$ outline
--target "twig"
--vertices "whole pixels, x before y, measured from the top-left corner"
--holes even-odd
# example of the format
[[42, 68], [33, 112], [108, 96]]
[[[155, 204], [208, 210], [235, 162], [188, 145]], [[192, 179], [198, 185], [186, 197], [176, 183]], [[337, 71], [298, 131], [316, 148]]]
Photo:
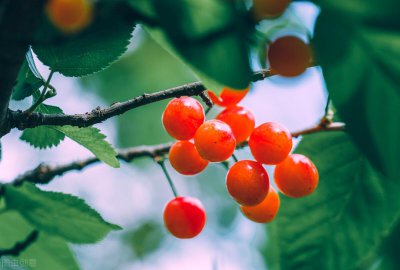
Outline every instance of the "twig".
[[[149, 94], [143, 94], [130, 100], [123, 102], [119, 102], [112, 104], [109, 108], [102, 109], [98, 107], [90, 112], [82, 114], [67, 115], [63, 114], [45, 114], [34, 112], [28, 115], [20, 111], [8, 110], [9, 129], [1, 133], [0, 132], [0, 137], [8, 133], [13, 128], [17, 128], [21, 130], [46, 125], [59, 125], [57, 126], [70, 125], [80, 127], [85, 127], [100, 123], [110, 118], [124, 113], [135, 108], [155, 102], [175, 97], [186, 96], [193, 96], [197, 95], [201, 96], [206, 89], [204, 85], [200, 82], [195, 82], [184, 85], [153, 93]], [[254, 73], [251, 79], [253, 82], [262, 80], [273, 75], [270, 70], [261, 70]]]
[[[81, 161], [73, 162], [65, 165], [55, 166], [50, 166], [45, 164], [41, 164], [34, 169], [16, 178], [12, 183], [14, 185], [19, 185], [25, 182], [29, 182], [37, 184], [44, 184], [48, 183], [57, 176], [61, 176], [66, 173], [72, 171], [80, 171], [92, 164], [98, 163], [100, 160], [94, 157]], [[126, 162], [131, 162], [133, 159], [141, 157], [149, 157], [154, 159], [158, 157], [161, 157], [167, 154], [173, 142], [169, 143], [150, 146], [138, 146], [119, 151], [117, 157], [119, 159]], [[345, 130], [345, 124], [340, 122], [336, 122], [325, 126], [319, 124], [315, 126], [291, 133], [293, 137], [297, 137], [308, 134], [326, 131], [341, 131]], [[237, 148], [242, 148], [248, 145], [246, 141], [237, 146]]]
[[15, 243], [15, 244], [12, 248], [8, 249], [0, 249], [0, 258], [3, 256], [17, 256], [22, 252], [27, 249], [30, 245], [34, 243], [38, 237], [39, 233], [37, 230], [33, 230], [23, 241]]

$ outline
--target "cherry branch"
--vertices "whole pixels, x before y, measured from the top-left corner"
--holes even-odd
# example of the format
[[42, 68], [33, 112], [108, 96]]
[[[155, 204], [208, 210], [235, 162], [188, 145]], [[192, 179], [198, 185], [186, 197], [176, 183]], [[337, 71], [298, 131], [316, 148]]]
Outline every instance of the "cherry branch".
[[[89, 166], [90, 165], [100, 162], [100, 160], [94, 157], [85, 160], [73, 162], [65, 165], [55, 166], [45, 165], [47, 164], [41, 164], [34, 169], [16, 178], [11, 184], [16, 185], [20, 185], [24, 182], [30, 182], [36, 184], [46, 184], [56, 177], [71, 171], [80, 171]], [[155, 159], [166, 156], [173, 142], [169, 143], [149, 146], [139, 146], [125, 149], [118, 152], [117, 158], [128, 163], [137, 158], [142, 157], [149, 157]], [[315, 126], [291, 133], [293, 137], [298, 137], [302, 135], [326, 131], [343, 131], [345, 128], [345, 124], [340, 122], [335, 122], [327, 125], [323, 125], [319, 124]], [[247, 146], [247, 142], [238, 146], [240, 148]]]
[[38, 237], [39, 233], [37, 230], [33, 230], [23, 241], [15, 243], [15, 244], [12, 248], [8, 249], [0, 249], [0, 258], [3, 256], [19, 256], [20, 253], [27, 249], [30, 245], [34, 243]]
[[[81, 114], [68, 115], [62, 114], [50, 114], [34, 113], [28, 114], [18, 111], [8, 110], [9, 130], [5, 133], [1, 133], [0, 136], [6, 134], [13, 128], [17, 128], [21, 130], [28, 128], [32, 128], [45, 125], [59, 125], [57, 126], [70, 125], [80, 127], [85, 127], [100, 123], [110, 118], [124, 113], [135, 108], [155, 102], [175, 97], [184, 96], [199, 96], [206, 102], [209, 107], [212, 104], [203, 93], [206, 89], [204, 85], [200, 82], [195, 82], [149, 94], [145, 93], [128, 101], [113, 103], [110, 107], [103, 109], [98, 107], [90, 112], [88, 112]], [[262, 70], [257, 72], [253, 73], [252, 80], [253, 82], [262, 80], [273, 75], [269, 70]]]

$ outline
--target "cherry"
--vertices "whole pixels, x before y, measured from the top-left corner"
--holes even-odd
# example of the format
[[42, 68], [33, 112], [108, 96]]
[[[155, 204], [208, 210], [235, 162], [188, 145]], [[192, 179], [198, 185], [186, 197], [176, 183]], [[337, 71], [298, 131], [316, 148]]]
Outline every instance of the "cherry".
[[253, 206], [241, 206], [241, 209], [244, 215], [249, 219], [255, 222], [261, 223], [265, 223], [273, 221], [279, 209], [280, 203], [279, 196], [275, 190], [271, 185], [270, 185], [268, 194], [265, 198], [260, 204]]
[[285, 36], [277, 39], [269, 45], [268, 52], [268, 59], [271, 69], [278, 74], [283, 76], [290, 77], [297, 76], [304, 72], [311, 62], [312, 57], [310, 47], [301, 39], [297, 37], [293, 36]]
[[247, 160], [242, 160], [235, 163], [229, 170], [227, 174], [226, 181], [227, 189], [230, 194], [239, 204], [249, 206], [253, 206], [258, 204], [262, 202], [268, 193], [269, 187], [269, 179], [268, 175], [266, 171], [261, 164], [255, 161]]
[[251, 135], [249, 139], [249, 146], [253, 156], [256, 160], [264, 164], [272, 165], [278, 163], [282, 161], [287, 157], [291, 150], [292, 146], [292, 137], [289, 131], [285, 127], [280, 124], [272, 122], [267, 122], [255, 128]]
[[236, 145], [236, 141], [232, 131], [229, 125], [219, 120], [209, 120], [200, 126], [195, 135], [194, 139], [195, 145], [201, 157], [209, 161], [214, 162], [220, 162], [225, 160], [229, 158], [233, 153], [235, 149]]
[[93, 7], [91, 3], [87, 0], [48, 0], [46, 7], [47, 13], [50, 20], [57, 28], [66, 33], [74, 33], [79, 31], [88, 26], [92, 19], [93, 11]]
[[169, 159], [172, 166], [176, 171], [184, 175], [194, 175], [204, 170], [208, 166], [208, 161], [204, 160], [199, 154], [193, 142], [189, 141], [176, 141], [171, 147], [169, 153]]
[[247, 89], [240, 90], [236, 90], [231, 88], [225, 87], [222, 91], [219, 97], [212, 91], [208, 89], [208, 94], [213, 103], [222, 107], [226, 107], [235, 105], [241, 101], [246, 95], [249, 91], [250, 87], [245, 88]]
[[202, 204], [198, 199], [189, 197], [177, 197], [169, 201], [164, 210], [164, 223], [169, 232], [176, 237], [183, 239], [192, 238], [196, 236], [201, 232], [205, 225], [206, 219], [206, 214], [204, 208]]
[[299, 154], [292, 154], [287, 157], [284, 161], [276, 166], [274, 174], [275, 182], [279, 190], [284, 194], [289, 197], [298, 198], [306, 196], [314, 192], [318, 184], [318, 170], [310, 159], [303, 155]]
[[255, 125], [255, 121], [254, 116], [251, 111], [247, 108], [240, 106], [232, 106], [234, 107], [229, 107], [222, 111], [216, 118], [217, 119], [222, 121], [228, 124], [231, 128], [236, 140], [237, 144], [247, 140], [253, 130]]
[[291, 1], [292, 0], [253, 0], [253, 6], [252, 11], [254, 18], [257, 22], [263, 19], [267, 18], [271, 18], [279, 16], [286, 10]]
[[193, 138], [197, 130], [204, 121], [205, 117], [204, 110], [201, 104], [196, 99], [189, 97], [183, 96], [185, 97], [176, 98], [172, 99], [167, 105], [162, 117], [162, 121], [165, 129], [169, 135], [179, 140], [188, 140]]

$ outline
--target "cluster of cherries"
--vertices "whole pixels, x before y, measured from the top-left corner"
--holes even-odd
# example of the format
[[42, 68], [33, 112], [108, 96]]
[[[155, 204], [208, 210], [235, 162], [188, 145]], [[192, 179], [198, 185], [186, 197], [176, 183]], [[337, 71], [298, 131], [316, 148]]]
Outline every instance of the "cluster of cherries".
[[[315, 189], [318, 183], [318, 173], [314, 164], [305, 156], [298, 154], [290, 154], [292, 147], [292, 138], [290, 133], [285, 127], [278, 123], [266, 122], [255, 128], [255, 119], [250, 109], [236, 105], [246, 94], [249, 89], [240, 91], [224, 88], [220, 96], [215, 95], [212, 91], [207, 91], [213, 103], [226, 108], [214, 119], [205, 121], [205, 115], [203, 107], [196, 99], [189, 97], [175, 98], [169, 102], [163, 114], [162, 119], [165, 130], [173, 137], [178, 140], [170, 147], [169, 159], [172, 166], [176, 171], [184, 175], [196, 175], [205, 169], [209, 162], [223, 162], [230, 158], [238, 145], [243, 145], [247, 143], [255, 160], [239, 160], [228, 171], [226, 178], [226, 184], [228, 192], [239, 205], [244, 215], [252, 221], [263, 223], [273, 221], [278, 211], [280, 203], [278, 194], [270, 184], [269, 176], [263, 165], [276, 165], [274, 175], [275, 183], [281, 193], [294, 198], [298, 198], [311, 194]], [[190, 197], [176, 197], [167, 204], [164, 211], [164, 220], [166, 228], [175, 236], [179, 238], [192, 238], [199, 234], [205, 225], [206, 217], [205, 211], [200, 201]]]

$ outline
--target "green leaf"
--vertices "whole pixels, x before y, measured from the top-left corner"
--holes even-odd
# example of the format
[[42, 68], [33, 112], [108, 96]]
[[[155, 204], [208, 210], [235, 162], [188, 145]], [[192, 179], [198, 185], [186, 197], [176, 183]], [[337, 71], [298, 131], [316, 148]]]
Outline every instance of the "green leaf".
[[207, 0], [200, 1], [194, 0], [154, 0], [153, 3], [162, 27], [171, 43], [182, 58], [198, 71], [213, 80], [223, 85], [238, 89], [243, 89], [247, 87], [250, 81], [251, 73], [249, 61], [249, 50], [247, 42], [248, 39], [247, 34], [251, 29], [247, 27], [246, 19], [241, 11], [234, 3], [229, 1]]
[[155, 18], [156, 20], [157, 15], [154, 9], [154, 7], [152, 1], [146, 0], [125, 0], [132, 8], [138, 12], [139, 12], [145, 16], [150, 18], [154, 20]]
[[[84, 76], [101, 70], [107, 67], [121, 56], [126, 51], [134, 26], [134, 21], [130, 18], [127, 10], [122, 8], [117, 2], [109, 1], [96, 5], [96, 10], [95, 19], [89, 28], [76, 35], [66, 37], [58, 33], [55, 34], [48, 21], [44, 21], [39, 33], [37, 35], [37, 39], [50, 39], [35, 46], [33, 48], [39, 59], [53, 71], [59, 72], [66, 76]], [[47, 36], [53, 37], [51, 39]]]
[[[0, 260], [1, 269], [17, 269], [14, 262], [17, 261], [19, 266], [23, 269], [60, 270], [78, 270], [79, 268], [67, 244], [63, 239], [49, 235], [43, 232], [39, 232], [39, 235], [35, 242], [31, 245], [16, 258], [2, 257]], [[13, 247], [15, 243], [25, 238], [34, 228], [30, 225], [15, 211], [9, 211], [0, 215], [0, 248], [9, 248]]]
[[71, 195], [57, 192], [43, 191], [29, 183], [25, 183], [19, 187], [7, 186], [5, 193], [6, 204], [8, 208], [17, 210], [24, 217], [34, 226], [41, 231], [62, 237], [71, 242], [76, 243], [93, 243], [99, 241], [111, 231], [121, 229], [119, 226], [107, 222], [94, 210], [81, 199]]
[[[36, 148], [43, 149], [48, 148], [59, 145], [60, 142], [64, 140], [65, 136], [62, 132], [58, 131], [47, 126], [40, 126], [38, 127], [32, 128], [24, 130], [20, 138], [22, 140], [28, 143], [32, 146]], [[60, 114], [64, 112], [58, 107], [44, 104], [40, 104], [34, 111], [47, 114]]]
[[[347, 123], [347, 129], [353, 140], [361, 150], [369, 159], [375, 167], [380, 169], [386, 175], [391, 178], [400, 177], [400, 172], [398, 168], [400, 157], [400, 152], [397, 147], [400, 136], [400, 92], [399, 88], [400, 58], [400, 27], [395, 28], [391, 26], [383, 27], [384, 17], [381, 22], [365, 24], [354, 20], [338, 12], [334, 13], [322, 12], [317, 22], [315, 37], [315, 46], [317, 57], [317, 61], [321, 64], [323, 73], [330, 95], [340, 116]], [[356, 4], [373, 12], [372, 5], [376, 1], [366, 1], [363, 5], [359, 0]], [[379, 1], [379, 10], [392, 2], [393, 1]], [[370, 2], [372, 6], [366, 5]], [[354, 1], [344, 1], [349, 3]], [[396, 12], [400, 11], [397, 7]]]
[[17, 81], [16, 85], [14, 86], [12, 95], [12, 99], [17, 100], [21, 100], [33, 94], [33, 92], [40, 88], [44, 83], [42, 79], [35, 76], [33, 72], [31, 70], [27, 61], [28, 60], [25, 60], [22, 65], [18, 74]]
[[268, 226], [269, 243], [264, 251], [269, 269], [354, 269], [359, 267], [365, 256], [380, 245], [386, 235], [392, 228], [400, 212], [400, 182], [396, 179], [385, 178], [374, 170], [369, 163], [360, 153], [346, 134], [342, 132], [332, 132], [306, 135], [295, 151], [309, 157], [317, 166], [320, 176], [319, 186], [312, 195], [299, 199], [293, 199], [281, 195], [281, 206], [276, 220]]
[[58, 131], [53, 129], [46, 126], [40, 126], [35, 128], [31, 128], [24, 130], [20, 138], [21, 140], [26, 142], [30, 144], [32, 146], [36, 148], [43, 149], [50, 148], [59, 145], [60, 142], [64, 140], [65, 136], [64, 134]]
[[117, 154], [114, 148], [105, 140], [106, 136], [101, 133], [99, 129], [93, 127], [83, 128], [76, 127], [70, 126], [52, 126], [48, 128], [61, 132], [67, 136], [71, 139], [80, 144], [86, 148], [90, 151], [100, 160], [114, 168], [117, 168], [121, 165], [116, 157]]

